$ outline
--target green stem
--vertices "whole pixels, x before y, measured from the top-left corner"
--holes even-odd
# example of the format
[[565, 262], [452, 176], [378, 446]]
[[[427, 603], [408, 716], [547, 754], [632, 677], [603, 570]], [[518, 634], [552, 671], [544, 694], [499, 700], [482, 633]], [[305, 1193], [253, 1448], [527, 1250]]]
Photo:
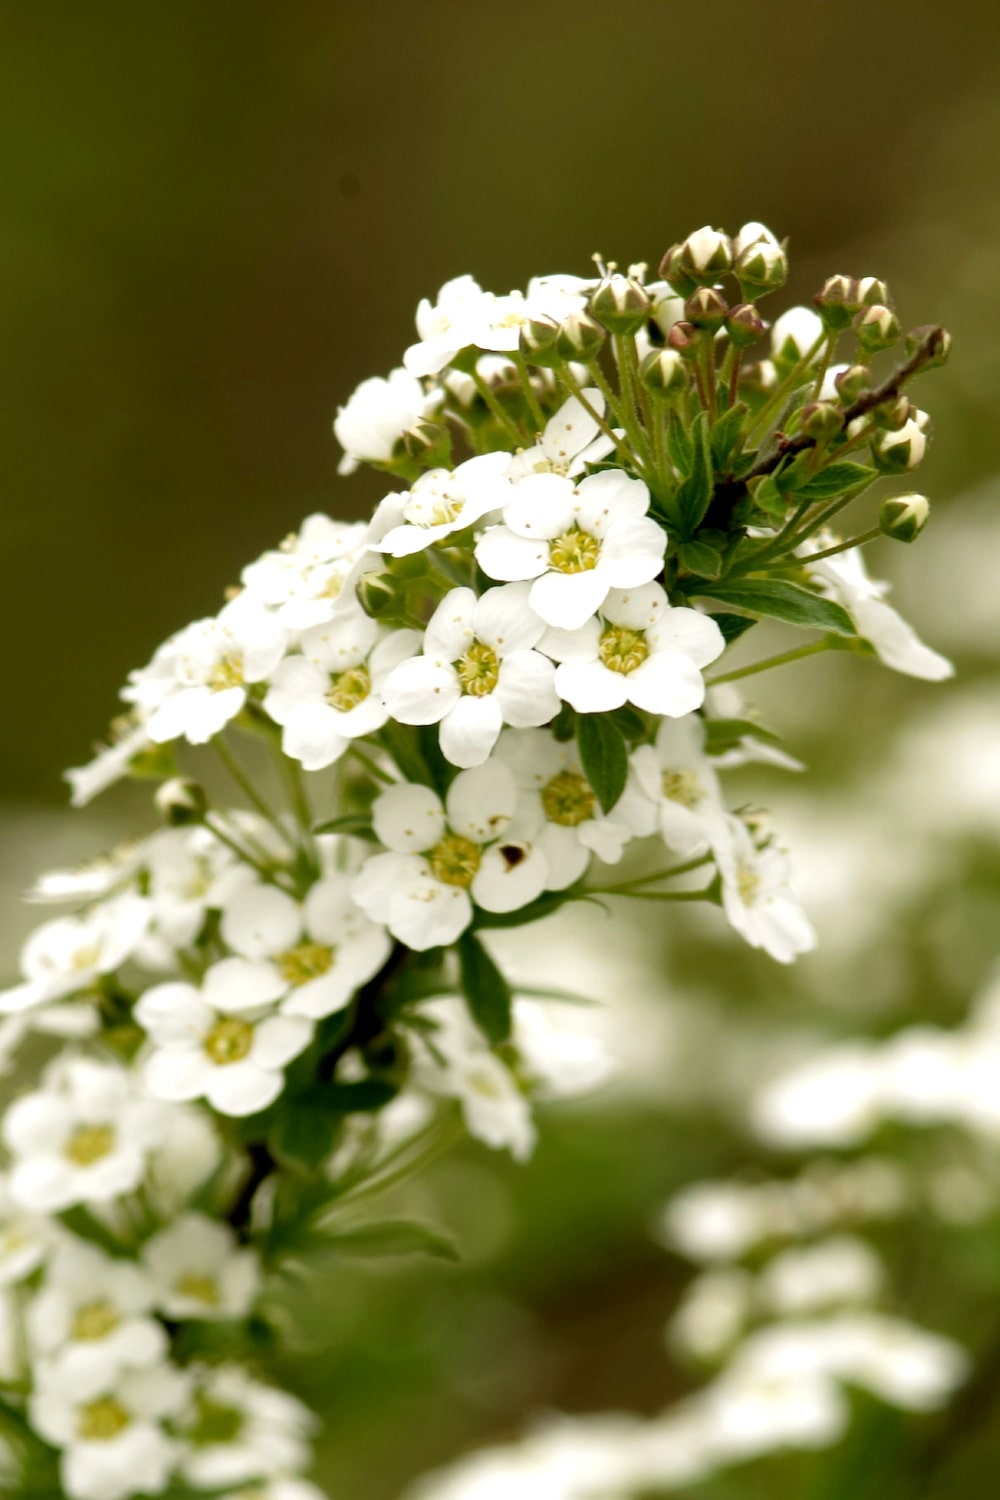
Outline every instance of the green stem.
[[661, 892], [630, 890], [621, 889], [607, 893], [629, 899], [671, 902], [688, 902], [708, 900], [714, 900], [710, 887], [706, 887], [693, 891], [665, 891]]
[[770, 571], [776, 571], [799, 568], [845, 551], [865, 544], [885, 534], [878, 525], [866, 531], [838, 544], [788, 563], [779, 565]]
[[511, 355], [512, 362], [517, 370], [523, 391], [539, 436], [544, 432], [545, 418], [533, 387], [529, 371], [523, 356], [519, 351], [514, 351]]
[[626, 892], [636, 885], [644, 885], [688, 873], [712, 861], [712, 854], [705, 854], [665, 869], [656, 871], [644, 876], [637, 876], [625, 881], [602, 887], [588, 887], [586, 894], [612, 894]]
[[600, 367], [596, 361], [589, 367], [595, 382], [604, 397], [607, 409], [614, 417], [620, 426], [626, 427], [625, 415], [619, 399]]
[[378, 780], [389, 785], [396, 785], [396, 779], [379, 767], [375, 761], [364, 752], [356, 742], [352, 742], [347, 749], [346, 754], [354, 757], [365, 766], [369, 773]]
[[823, 652], [831, 648], [831, 641], [825, 636], [820, 640], [801, 647], [795, 648], [749, 665], [706, 679], [706, 686], [710, 687], [736, 680]]
[[526, 446], [525, 436], [513, 421], [492, 390], [487, 382], [475, 368], [472, 372], [472, 378], [477, 389], [491, 413], [514, 443], [516, 447]]
[[752, 448], [758, 433], [766, 428], [768, 422], [774, 411], [779, 408], [787, 393], [793, 389], [795, 384], [807, 369], [827, 338], [825, 329], [813, 344], [792, 367], [763, 406], [747, 436], [745, 447]]
[[273, 826], [281, 838], [294, 849], [294, 841], [283, 825], [275, 812], [257, 789], [236, 758], [232, 750], [220, 736], [212, 739], [212, 746], [225, 768], [258, 813]]
[[219, 819], [211, 813], [205, 813], [201, 821], [219, 842], [231, 850], [240, 860], [256, 870], [263, 880], [274, 885], [283, 890], [288, 890], [286, 884], [277, 878], [277, 871], [257, 859], [220, 825]]
[[625, 405], [625, 426], [635, 451], [635, 456], [641, 459], [644, 465], [652, 466], [652, 460], [642, 427], [638, 391], [638, 370], [634, 340], [616, 333], [613, 337], [613, 344], [620, 385]]
[[565, 363], [559, 371], [570, 393], [574, 395], [597, 423], [601, 431], [612, 440], [619, 455], [626, 462], [631, 460], [637, 469], [642, 470], [634, 454], [630, 453], [627, 442], [617, 435], [585, 395], [583, 388], [579, 384]]
[[821, 360], [813, 390], [813, 399], [818, 400], [823, 383], [840, 335], [832, 329], [826, 337], [826, 343]]

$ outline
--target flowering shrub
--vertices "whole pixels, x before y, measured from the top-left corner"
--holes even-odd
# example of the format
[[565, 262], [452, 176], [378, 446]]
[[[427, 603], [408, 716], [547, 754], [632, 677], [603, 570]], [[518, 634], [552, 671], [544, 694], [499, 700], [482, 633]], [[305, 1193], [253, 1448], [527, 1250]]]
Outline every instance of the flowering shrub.
[[[14, 1100], [3, 1122], [0, 1270], [15, 1331], [0, 1412], [24, 1493], [101, 1500], [156, 1494], [309, 1500], [309, 1413], [251, 1372], [279, 1339], [281, 1279], [332, 1252], [452, 1251], [445, 1236], [420, 1222], [371, 1220], [367, 1199], [443, 1147], [460, 1117], [473, 1136], [524, 1157], [533, 1145], [532, 1099], [591, 1087], [607, 1064], [544, 1011], [561, 992], [510, 985], [490, 948], [491, 931], [540, 921], [569, 903], [708, 903], [748, 943], [786, 964], [815, 944], [781, 844], [758, 811], [727, 806], [719, 773], [760, 758], [795, 765], [731, 684], [747, 676], [834, 649], [872, 657], [913, 676], [940, 680], [951, 666], [917, 638], [866, 573], [860, 547], [879, 535], [912, 542], [928, 519], [923, 496], [895, 493], [846, 538], [830, 527], [879, 478], [913, 469], [925, 452], [928, 418], [910, 404], [908, 382], [948, 353], [943, 329], [916, 329], [894, 367], [876, 376], [870, 363], [903, 339], [884, 283], [833, 276], [808, 308], [789, 309], [771, 327], [769, 358], [751, 354], [769, 332], [756, 304], [785, 281], [786, 249], [757, 223], [734, 238], [703, 228], [666, 254], [658, 279], [601, 265], [595, 277], [546, 276], [503, 298], [460, 276], [417, 310], [418, 339], [388, 379], [366, 379], [335, 419], [345, 473], [368, 462], [392, 485], [367, 525], [309, 516], [298, 533], [250, 565], [218, 614], [180, 629], [129, 680], [112, 743], [70, 778], [77, 806], [125, 776], [152, 779], [166, 826], [85, 869], [42, 877], [34, 897], [80, 908], [43, 924], [24, 946], [21, 981], [0, 995], [0, 1051], [9, 1059], [30, 1031], [56, 1038], [37, 1087]], [[746, 661], [744, 636], [789, 631], [778, 651]], [[856, 1369], [841, 1350], [813, 1394], [831, 1410], [834, 1376]], [[210, 795], [211, 756], [240, 796], [234, 808]]]

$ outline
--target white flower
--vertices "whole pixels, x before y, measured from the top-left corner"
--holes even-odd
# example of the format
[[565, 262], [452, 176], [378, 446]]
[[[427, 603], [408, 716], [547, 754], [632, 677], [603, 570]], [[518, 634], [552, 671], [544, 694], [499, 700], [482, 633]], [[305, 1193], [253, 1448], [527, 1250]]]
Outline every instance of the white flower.
[[299, 1477], [282, 1477], [259, 1484], [254, 1483], [237, 1491], [227, 1492], [221, 1500], [326, 1500], [326, 1496], [312, 1483]]
[[573, 884], [585, 873], [592, 853], [607, 863], [617, 862], [630, 838], [651, 833], [655, 825], [655, 812], [633, 778], [609, 816], [603, 813], [594, 792], [584, 774], [575, 742], [558, 743], [550, 733], [539, 730], [506, 730], [497, 744], [496, 757], [511, 768], [519, 793], [513, 832], [531, 840], [544, 855], [547, 867], [546, 889], [561, 890]]
[[473, 902], [488, 911], [507, 912], [523, 907], [536, 898], [546, 886], [548, 870], [544, 856], [529, 843], [506, 838], [517, 800], [514, 778], [507, 765], [491, 760], [486, 765], [459, 773], [448, 790], [445, 807], [435, 792], [420, 785], [402, 784], [388, 789], [373, 803], [374, 828], [381, 842], [391, 851], [368, 858], [353, 886], [354, 899], [373, 920], [384, 922], [399, 940], [418, 951], [452, 943], [473, 919]]
[[722, 881], [723, 906], [728, 922], [753, 947], [762, 948], [779, 962], [787, 963], [816, 946], [815, 933], [790, 887], [791, 870], [787, 856], [775, 847], [756, 848], [750, 832], [740, 819], [727, 815], [726, 822], [730, 837], [720, 839], [714, 850]]
[[109, 1369], [143, 1369], [160, 1362], [167, 1352], [167, 1339], [162, 1324], [152, 1317], [153, 1289], [149, 1277], [137, 1266], [121, 1259], [112, 1259], [87, 1243], [66, 1239], [50, 1262], [44, 1286], [27, 1306], [26, 1327], [33, 1358], [45, 1361], [80, 1396], [100, 1393], [108, 1378]]
[[345, 581], [357, 562], [366, 538], [365, 524], [336, 522], [322, 514], [313, 514], [306, 518], [298, 532], [288, 536], [278, 549], [267, 552], [243, 570], [242, 577], [248, 599], [274, 611], [278, 623], [289, 630], [302, 630], [323, 623], [352, 602], [352, 594], [344, 589]]
[[779, 242], [776, 236], [762, 223], [758, 221], [749, 221], [741, 227], [734, 239], [733, 244], [735, 254], [737, 258], [741, 252], [752, 245], [765, 244], [774, 247], [779, 247]]
[[696, 710], [704, 701], [705, 687], [701, 669], [717, 658], [726, 646], [716, 621], [692, 608], [671, 607], [661, 584], [651, 582], [632, 589], [611, 589], [596, 616], [575, 630], [549, 629], [539, 647], [560, 662], [554, 678], [558, 695], [582, 713], [607, 712], [628, 702], [655, 715], [679, 718]]
[[189, 1408], [180, 1416], [177, 1424], [186, 1445], [180, 1468], [186, 1480], [195, 1487], [212, 1489], [283, 1475], [306, 1466], [309, 1460], [308, 1437], [315, 1425], [315, 1418], [294, 1396], [256, 1382], [242, 1368], [227, 1366], [193, 1369], [199, 1384]]
[[71, 788], [71, 805], [76, 808], [84, 807], [95, 797], [127, 775], [135, 757], [150, 748], [151, 742], [144, 723], [134, 722], [131, 716], [125, 716], [120, 727], [112, 726], [113, 738], [109, 744], [98, 749], [93, 759], [83, 766], [66, 770], [65, 777]]
[[467, 768], [481, 765], [488, 759], [504, 724], [533, 728], [556, 716], [560, 703], [553, 683], [556, 670], [550, 660], [533, 649], [546, 628], [528, 605], [529, 585], [517, 583], [487, 590], [479, 599], [471, 588], [455, 588], [442, 599], [426, 628], [422, 653], [398, 664], [386, 679], [382, 694], [391, 717], [405, 724], [440, 723], [441, 751], [452, 764]]
[[[869, 641], [883, 664], [902, 673], [927, 680], [940, 681], [953, 676], [954, 669], [950, 661], [924, 644], [911, 627], [884, 599], [890, 585], [868, 577], [860, 548], [853, 548], [816, 563], [805, 562], [811, 575], [822, 582], [828, 594], [842, 604], [851, 616], [860, 636]], [[817, 538], [818, 546], [826, 544]]]
[[0, 1287], [12, 1286], [31, 1276], [46, 1259], [55, 1243], [55, 1227], [52, 1220], [46, 1217], [25, 1212], [12, 1197], [7, 1174], [0, 1174]]
[[671, 1341], [678, 1347], [702, 1360], [718, 1359], [742, 1335], [753, 1304], [753, 1276], [740, 1267], [721, 1267], [701, 1274], [689, 1286], [669, 1326]]
[[143, 1494], [156, 1494], [165, 1489], [177, 1457], [177, 1445], [164, 1431], [161, 1420], [176, 1415], [187, 1395], [187, 1376], [165, 1364], [142, 1370], [108, 1368], [102, 1388], [79, 1393], [57, 1370], [43, 1370], [28, 1408], [32, 1424], [48, 1442], [61, 1449], [61, 1478], [68, 1500], [128, 1500], [141, 1484]]
[[13, 1013], [97, 987], [102, 976], [118, 968], [137, 948], [149, 923], [152, 909], [146, 900], [132, 895], [125, 895], [94, 908], [83, 916], [57, 918], [36, 929], [27, 940], [21, 955], [23, 983], [0, 993], [0, 1013]]
[[423, 472], [407, 493], [388, 497], [383, 503], [385, 516], [398, 517], [374, 549], [394, 557], [408, 556], [471, 526], [493, 512], [502, 509], [512, 492], [507, 473], [512, 461], [508, 453], [496, 452], [475, 456], [451, 470], [440, 468]]
[[260, 1263], [255, 1250], [240, 1247], [231, 1228], [199, 1213], [187, 1212], [146, 1242], [142, 1251], [143, 1260], [153, 1280], [155, 1304], [171, 1319], [235, 1319], [247, 1316], [261, 1287]]
[[345, 451], [338, 468], [340, 474], [350, 474], [363, 462], [385, 463], [391, 460], [396, 443], [410, 427], [431, 410], [440, 398], [438, 393], [426, 394], [419, 380], [405, 369], [397, 367], [387, 378], [371, 377], [361, 382], [344, 406], [339, 407], [333, 426], [335, 436]]
[[722, 798], [717, 776], [704, 751], [704, 724], [696, 715], [660, 724], [654, 746], [642, 746], [633, 753], [632, 762], [638, 782], [645, 794], [656, 806], [661, 837], [669, 848], [685, 859], [700, 855], [726, 836]]
[[849, 1413], [846, 1400], [833, 1379], [819, 1371], [760, 1371], [751, 1361], [738, 1358], [700, 1397], [710, 1419], [715, 1459], [744, 1460], [782, 1448], [822, 1448], [837, 1440], [846, 1429]]
[[854, 1236], [840, 1235], [806, 1247], [786, 1249], [772, 1259], [760, 1274], [758, 1295], [770, 1312], [785, 1316], [802, 1314], [839, 1303], [870, 1301], [878, 1295], [883, 1281], [882, 1263], [873, 1249], [864, 1241]]
[[600, 1037], [582, 1026], [572, 1024], [576, 1018], [563, 1014], [569, 1007], [516, 998], [514, 1006], [514, 1033], [520, 1075], [528, 1080], [535, 1096], [550, 1098], [568, 1098], [589, 1092], [604, 1083], [614, 1071], [615, 1063]]
[[[774, 358], [783, 360], [787, 364], [793, 364], [804, 358], [809, 351], [814, 348], [824, 332], [822, 320], [815, 310], [804, 306], [795, 306], [788, 309], [776, 319], [771, 332], [771, 344]], [[820, 348], [816, 348], [813, 360], [818, 359]]]
[[145, 935], [138, 954], [145, 967], [162, 969], [174, 965], [176, 951], [193, 943], [200, 934], [208, 912], [220, 910], [232, 892], [255, 877], [249, 867], [239, 861], [207, 828], [166, 828], [147, 840], [141, 855], [147, 878], [152, 929]]
[[529, 1158], [537, 1137], [529, 1103], [508, 1067], [492, 1051], [469, 1017], [463, 1004], [449, 997], [422, 1004], [421, 1011], [436, 1027], [420, 1051], [415, 1076], [416, 1086], [459, 1100], [468, 1133], [494, 1149], [508, 1149], [517, 1161]]
[[221, 1114], [240, 1117], [265, 1109], [282, 1091], [284, 1066], [308, 1046], [314, 1028], [307, 1020], [271, 1014], [269, 1004], [283, 993], [286, 984], [240, 959], [224, 959], [205, 972], [202, 990], [183, 982], [164, 983], [147, 991], [134, 1008], [135, 1018], [147, 1033], [153, 1046], [142, 1070], [143, 1081], [155, 1099], [181, 1101], [205, 1098]]
[[678, 1249], [688, 1258], [700, 1262], [736, 1260], [774, 1228], [770, 1202], [757, 1188], [738, 1182], [699, 1182], [684, 1188], [671, 1199], [663, 1215], [662, 1236], [664, 1242]]
[[398, 662], [418, 648], [420, 637], [415, 631], [402, 630], [387, 632], [358, 608], [305, 632], [301, 641], [302, 654], [284, 658], [276, 670], [264, 702], [264, 710], [283, 728], [282, 743], [283, 752], [312, 772], [334, 764], [353, 739], [375, 733], [389, 718], [380, 693], [385, 679]]
[[459, 351], [470, 346], [496, 352], [511, 352], [518, 349], [520, 330], [531, 318], [547, 317], [559, 322], [571, 312], [583, 310], [592, 283], [570, 275], [554, 275], [532, 278], [525, 293], [514, 291], [503, 297], [483, 291], [470, 275], [455, 278], [442, 286], [435, 305], [423, 298], [418, 307], [416, 319], [419, 341], [405, 350], [404, 365], [412, 375], [435, 375], [451, 362]]
[[227, 961], [231, 966], [232, 994], [236, 1005], [243, 989], [269, 999], [283, 999], [282, 1011], [285, 1016], [319, 1019], [346, 1007], [357, 989], [374, 975], [388, 958], [390, 945], [384, 928], [369, 921], [352, 901], [350, 876], [337, 872], [314, 883], [302, 905], [274, 886], [256, 885], [238, 890], [224, 912], [222, 937], [239, 958]]
[[868, 1043], [854, 1042], [834, 1047], [765, 1085], [754, 1102], [754, 1124], [762, 1138], [778, 1146], [797, 1149], [814, 1145], [852, 1146], [867, 1137], [879, 1119], [881, 1079], [876, 1049]]
[[162, 1108], [138, 1094], [134, 1077], [121, 1067], [71, 1057], [58, 1060], [47, 1072], [42, 1089], [18, 1098], [9, 1108], [3, 1120], [3, 1141], [15, 1159], [10, 1176], [11, 1197], [22, 1207], [39, 1212], [59, 1212], [77, 1203], [106, 1202], [134, 1189], [142, 1179], [147, 1153], [161, 1141], [167, 1127]]
[[194, 745], [207, 742], [245, 707], [248, 686], [264, 681], [279, 663], [286, 646], [286, 633], [273, 616], [246, 595], [239, 596], [224, 607], [218, 616], [198, 621], [182, 630], [161, 647], [147, 667], [131, 674], [130, 683], [122, 695], [149, 715], [147, 728], [150, 739], [160, 744], [182, 736]]
[[[601, 431], [600, 424], [577, 397], [571, 396], [548, 421], [536, 445], [518, 452], [510, 462], [507, 472], [509, 480], [518, 481], [532, 474], [549, 473], [571, 478], [583, 473], [587, 466], [598, 462], [615, 449], [614, 440]], [[604, 416], [605, 402], [602, 394], [597, 388], [586, 388], [583, 394], [590, 406], [600, 417]]]
[[617, 470], [606, 470], [583, 479], [578, 485], [556, 474], [534, 474], [520, 481], [503, 513], [503, 524], [488, 528], [476, 546], [476, 559], [489, 577], [503, 581], [533, 580], [529, 597], [532, 608], [547, 624], [571, 631], [579, 627], [601, 606], [611, 588], [630, 589], [651, 581], [660, 572], [667, 538], [656, 522], [648, 518], [649, 493], [644, 483]]

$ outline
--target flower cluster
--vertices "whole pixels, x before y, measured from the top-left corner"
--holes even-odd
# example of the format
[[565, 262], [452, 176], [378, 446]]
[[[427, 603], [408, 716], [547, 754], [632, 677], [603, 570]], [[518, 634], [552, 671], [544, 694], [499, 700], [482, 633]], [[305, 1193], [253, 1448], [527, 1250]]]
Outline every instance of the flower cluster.
[[[535, 922], [571, 902], [709, 903], [748, 944], [787, 964], [815, 944], [781, 844], [757, 810], [728, 807], [719, 773], [759, 758], [794, 765], [730, 684], [764, 669], [839, 648], [921, 677], [944, 677], [950, 666], [916, 638], [865, 573], [859, 547], [881, 535], [911, 542], [928, 517], [922, 496], [892, 496], [860, 534], [837, 538], [830, 522], [878, 478], [913, 468], [927, 445], [927, 422], [903, 388], [948, 352], [943, 329], [917, 329], [898, 367], [878, 377], [871, 362], [902, 337], [883, 282], [836, 277], [770, 329], [770, 357], [749, 358], [768, 330], [756, 303], [785, 280], [786, 247], [754, 223], [733, 238], [704, 228], [666, 253], [657, 279], [643, 266], [536, 278], [525, 291], [497, 297], [461, 276], [417, 310], [418, 339], [387, 379], [366, 379], [335, 419], [347, 473], [365, 461], [387, 475], [387, 491], [368, 523], [317, 516], [248, 567], [220, 611], [174, 633], [123, 688], [126, 715], [92, 763], [69, 773], [77, 806], [125, 776], [153, 779], [166, 827], [83, 870], [43, 876], [34, 897], [77, 907], [42, 924], [25, 945], [19, 981], [0, 993], [0, 1064], [34, 1031], [61, 1043], [39, 1084], [6, 1112], [2, 1267], [17, 1296], [23, 1367], [3, 1407], [33, 1462], [58, 1464], [69, 1500], [252, 1486], [254, 1496], [306, 1500], [309, 1418], [293, 1399], [259, 1384], [229, 1353], [265, 1350], [275, 1331], [267, 1290], [283, 1263], [337, 1239], [354, 1190], [441, 1133], [459, 1109], [469, 1133], [523, 1157], [534, 1143], [533, 1097], [588, 1088], [604, 1076], [604, 1058], [565, 1040], [530, 989], [515, 996], [490, 947], [490, 930]], [[805, 642], [747, 663], [738, 641], [777, 626], [810, 632]], [[235, 809], [211, 789], [224, 774], [239, 796]], [[410, 1225], [409, 1238], [437, 1245], [433, 1232]], [[846, 337], [853, 362], [833, 362]]]

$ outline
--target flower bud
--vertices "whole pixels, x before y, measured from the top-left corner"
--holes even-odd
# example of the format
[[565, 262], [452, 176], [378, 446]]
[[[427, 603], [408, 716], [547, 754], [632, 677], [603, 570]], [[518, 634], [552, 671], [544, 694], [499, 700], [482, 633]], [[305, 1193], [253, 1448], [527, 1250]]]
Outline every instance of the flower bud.
[[778, 373], [772, 360], [764, 359], [744, 367], [739, 382], [739, 391], [751, 400], [758, 395], [765, 395], [774, 390], [778, 383]]
[[931, 368], [945, 364], [949, 356], [952, 341], [950, 333], [943, 328], [932, 325], [922, 325], [908, 332], [906, 339], [906, 352], [911, 356], [919, 345], [928, 344], [928, 357], [925, 368]]
[[739, 257], [749, 246], [764, 243], [779, 248], [779, 242], [776, 236], [762, 223], [758, 221], [750, 221], [742, 226], [733, 241], [734, 256]]
[[835, 377], [835, 385], [840, 398], [845, 404], [850, 405], [862, 395], [873, 387], [873, 375], [866, 365], [857, 364], [848, 367]]
[[[776, 321], [771, 331], [772, 352], [776, 365], [789, 368], [803, 359], [817, 344], [824, 332], [823, 323], [816, 312], [804, 306], [796, 306], [786, 310]], [[817, 347], [813, 358], [818, 357], [819, 351]]]
[[730, 339], [737, 349], [742, 349], [757, 341], [766, 333], [767, 326], [753, 305], [744, 301], [731, 308], [725, 322], [725, 326]]
[[404, 592], [402, 583], [387, 572], [373, 571], [363, 574], [358, 583], [356, 592], [359, 603], [366, 614], [375, 619], [391, 618], [399, 614], [404, 605]]
[[651, 299], [638, 281], [616, 273], [605, 278], [601, 283], [589, 301], [588, 310], [595, 319], [613, 334], [632, 334], [642, 327], [651, 312]]
[[403, 434], [403, 446], [407, 456], [426, 468], [451, 467], [452, 445], [450, 432], [445, 425], [427, 418], [420, 418]]
[[884, 499], [879, 512], [879, 526], [884, 535], [903, 542], [912, 542], [922, 531], [929, 517], [929, 502], [925, 496], [914, 493]]
[[724, 324], [729, 310], [725, 299], [719, 291], [711, 287], [705, 286], [698, 288], [686, 302], [684, 311], [687, 321], [696, 328], [715, 332]]
[[802, 408], [799, 414], [800, 429], [805, 435], [814, 439], [817, 443], [826, 441], [840, 434], [843, 429], [843, 409], [837, 404], [830, 401], [817, 401], [808, 404]]
[[861, 305], [857, 282], [853, 278], [842, 275], [835, 275], [828, 278], [813, 300], [825, 327], [829, 332], [840, 332], [849, 326], [852, 318]]
[[687, 390], [688, 380], [682, 356], [673, 348], [662, 348], [650, 352], [642, 362], [639, 373], [641, 382], [654, 400], [668, 401]]
[[861, 278], [858, 282], [859, 299], [861, 306], [878, 305], [893, 307], [892, 298], [886, 283], [878, 278], [869, 276]]
[[878, 427], [887, 430], [900, 430], [913, 413], [912, 403], [904, 393], [873, 409], [872, 415]]
[[772, 239], [757, 239], [739, 249], [734, 268], [744, 298], [755, 299], [780, 288], [786, 281], [788, 268], [787, 257], [784, 247]]
[[519, 337], [520, 352], [528, 363], [538, 366], [552, 365], [558, 358], [556, 347], [559, 331], [559, 325], [555, 320], [546, 316], [535, 316], [521, 326]]
[[900, 325], [894, 313], [884, 304], [867, 305], [855, 321], [855, 329], [860, 347], [869, 354], [886, 349], [897, 343], [900, 337]]
[[682, 245], [676, 244], [664, 254], [659, 267], [659, 274], [681, 298], [685, 298], [693, 292], [698, 284], [686, 271], [681, 260]]
[[872, 452], [875, 463], [884, 473], [902, 472], [915, 468], [921, 461], [926, 450], [926, 437], [917, 417], [910, 417], [900, 430], [877, 432], [872, 441]]
[[667, 336], [667, 343], [670, 348], [675, 351], [684, 359], [691, 360], [696, 357], [700, 344], [699, 331], [689, 322], [681, 321], [674, 324]]
[[161, 785], [157, 790], [154, 798], [157, 808], [171, 826], [182, 826], [202, 821], [208, 806], [208, 799], [203, 787], [193, 780], [183, 777], [174, 777]]
[[732, 268], [733, 260], [733, 250], [731, 241], [725, 233], [710, 226], [704, 226], [687, 237], [679, 248], [678, 263], [682, 271], [698, 284], [711, 285]]
[[606, 338], [606, 332], [596, 320], [585, 312], [572, 312], [565, 317], [559, 326], [556, 348], [560, 357], [566, 360], [580, 360], [586, 363], [597, 353]]

